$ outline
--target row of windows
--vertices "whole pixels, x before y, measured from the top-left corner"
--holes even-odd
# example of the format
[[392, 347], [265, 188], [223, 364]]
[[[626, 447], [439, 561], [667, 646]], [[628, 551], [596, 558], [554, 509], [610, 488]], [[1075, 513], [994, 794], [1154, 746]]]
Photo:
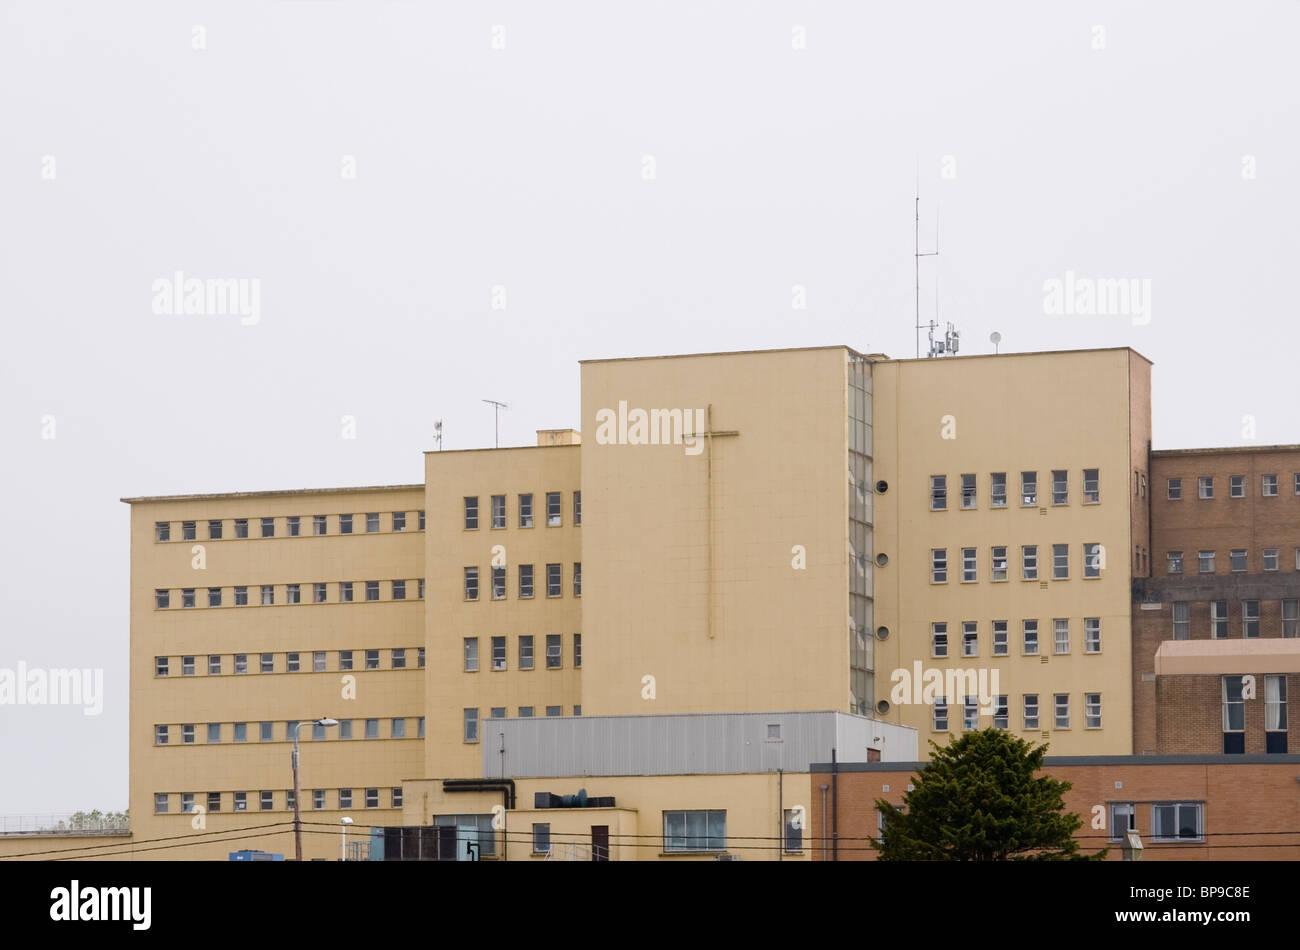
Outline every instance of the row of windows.
[[[1020, 475], [1020, 506], [1025, 507], [1036, 507], [1040, 504], [1038, 473], [1034, 471], [1022, 471]], [[1050, 497], [1052, 506], [1069, 505], [1069, 470], [1051, 470]], [[961, 510], [970, 510], [978, 507], [977, 475], [971, 472], [959, 475], [960, 496], [959, 501]], [[930, 480], [930, 510], [941, 511], [948, 509], [948, 475], [931, 475]], [[1007, 508], [1007, 472], [996, 472], [989, 475], [989, 488], [990, 508]], [[1084, 504], [1100, 504], [1099, 469], [1082, 469], [1082, 500]]]
[[[292, 789], [281, 793], [271, 790], [263, 790], [256, 793], [259, 810], [265, 811], [275, 810], [276, 795], [283, 795], [283, 810], [294, 811], [294, 793]], [[217, 813], [222, 811], [226, 793], [218, 792], [207, 792], [205, 798], [206, 812]], [[248, 791], [231, 792], [229, 802], [232, 812], [248, 812]], [[337, 789], [336, 796], [336, 805], [339, 810], [353, 809], [354, 789]], [[366, 788], [361, 792], [365, 808], [376, 809], [380, 807], [380, 788]], [[155, 793], [155, 814], [166, 814], [170, 813], [172, 793]], [[326, 809], [326, 789], [312, 789], [310, 793], [310, 807], [315, 810]], [[195, 793], [180, 793], [180, 814], [189, 814], [195, 812]], [[391, 787], [390, 792], [390, 808], [401, 808], [403, 803], [401, 787]]]
[[[663, 852], [717, 852], [726, 850], [726, 810], [685, 810], [663, 812]], [[784, 809], [784, 821], [783, 850], [787, 853], [800, 853], [803, 849], [802, 821], [797, 817], [796, 809]], [[550, 822], [534, 822], [532, 826], [532, 853], [537, 854], [549, 854], [552, 849]]]
[[[1229, 601], [1224, 599], [1209, 601], [1209, 635], [1213, 640], [1230, 637]], [[1243, 638], [1256, 638], [1261, 636], [1261, 622], [1260, 601], [1256, 599], [1242, 599], [1239, 613]], [[1280, 635], [1285, 638], [1294, 638], [1300, 636], [1300, 599], [1282, 599], [1280, 603], [1281, 626]], [[1191, 640], [1190, 601], [1173, 601], [1172, 606], [1173, 640]]]
[[[533, 564], [518, 564], [518, 599], [532, 599], [535, 595], [535, 573]], [[545, 567], [546, 597], [562, 597], [563, 586], [562, 567], [561, 563], [547, 563]], [[507, 600], [507, 568], [493, 566], [490, 570], [491, 600]], [[464, 600], [476, 602], [479, 598], [479, 567], [467, 565], [464, 569]], [[572, 571], [573, 597], [582, 596], [582, 562], [574, 562]]]
[[[1229, 549], [1229, 572], [1247, 572], [1249, 568], [1249, 549]], [[1263, 572], [1271, 572], [1278, 571], [1280, 566], [1280, 548], [1264, 548], [1261, 552], [1261, 567]], [[1198, 550], [1196, 554], [1197, 562], [1197, 573], [1215, 573], [1216, 550]], [[1168, 574], [1179, 575], [1185, 572], [1185, 556], [1182, 550], [1166, 552]], [[1295, 569], [1300, 572], [1300, 546], [1295, 551]]]
[[[380, 602], [381, 580], [360, 582], [314, 582], [305, 584], [259, 585], [252, 587], [258, 598], [253, 603], [263, 606], [277, 605], [277, 587], [284, 598], [278, 602], [289, 605], [307, 603], [319, 604], [330, 603], [329, 590], [332, 584], [335, 594], [334, 603], [356, 603], [356, 585], [363, 585], [364, 602]], [[206, 606], [220, 607], [226, 604], [225, 589], [221, 587], [179, 589], [181, 608], [194, 608], [198, 601], [198, 590], [206, 590]], [[388, 582], [390, 599], [394, 601], [405, 601], [411, 585], [408, 580], [393, 580]], [[169, 609], [172, 599], [172, 591], [168, 589], [155, 589], [155, 609]], [[249, 606], [249, 586], [233, 586], [233, 606]], [[425, 596], [425, 579], [419, 578], [414, 581], [415, 600], [423, 600]], [[309, 599], [304, 602], [304, 593]]]
[[[1057, 618], [1052, 621], [1052, 652], [1057, 655], [1071, 654], [1071, 631], [1069, 618]], [[991, 656], [1009, 656], [1009, 621], [995, 619], [991, 624]], [[977, 621], [962, 621], [961, 626], [961, 657], [979, 657], [979, 626]], [[1022, 655], [1039, 655], [1040, 649], [1038, 619], [1021, 620]], [[1096, 654], [1101, 652], [1101, 618], [1092, 617], [1083, 619], [1084, 653]], [[932, 656], [938, 659], [949, 656], [949, 624], [945, 622], [932, 622]]]
[[[251, 654], [257, 664], [256, 671], [260, 673], [277, 673], [276, 656], [284, 656], [284, 672], [328, 672], [328, 651], [304, 651], [298, 652]], [[356, 669], [381, 670], [381, 650], [377, 649], [335, 651], [337, 659], [335, 671], [352, 671]], [[414, 648], [415, 656], [415, 667], [408, 667], [409, 648], [394, 648], [389, 651], [389, 669], [398, 670], [410, 668], [424, 669], [426, 662], [425, 647]], [[235, 674], [246, 674], [250, 672], [249, 653], [236, 653], [231, 656], [230, 670]], [[225, 669], [225, 655], [215, 654], [206, 656], [207, 675], [221, 675]], [[155, 675], [161, 677], [169, 676], [173, 668], [172, 656], [156, 656], [155, 661]], [[180, 656], [180, 672], [182, 676], [196, 676], [196, 656]], [[354, 667], [354, 654], [363, 654], [363, 667]]]
[[[479, 710], [475, 708], [464, 708], [463, 713], [463, 727], [464, 743], [477, 743], [479, 739]], [[547, 705], [544, 714], [548, 717], [559, 717], [564, 715], [562, 705]], [[490, 719], [507, 719], [507, 707], [490, 707]], [[534, 718], [534, 706], [518, 706], [518, 718]], [[582, 705], [574, 705], [572, 715], [576, 717], [582, 715]]]
[[[1284, 732], [1288, 729], [1287, 708], [1287, 678], [1285, 674], [1268, 674], [1263, 677], [1264, 719], [1264, 724], [1266, 732]], [[1245, 700], [1243, 677], [1239, 675], [1222, 677], [1223, 733], [1245, 733]], [[1277, 751], [1286, 752], [1284, 743]], [[1276, 749], [1269, 748], [1270, 753]], [[1244, 747], [1236, 751], [1244, 751]]]
[[[1104, 550], [1099, 543], [1091, 542], [1082, 544], [1083, 579], [1099, 579], [1104, 563]], [[1039, 545], [1021, 545], [1020, 550], [1020, 578], [1025, 581], [1040, 580]], [[959, 549], [959, 577], [962, 583], [973, 583], [979, 580], [978, 551], [977, 547], [963, 547]], [[1069, 545], [1064, 543], [1051, 544], [1051, 580], [1064, 580], [1070, 577]], [[1003, 545], [990, 548], [990, 580], [994, 582], [1009, 581], [1008, 547]], [[949, 572], [948, 548], [932, 548], [931, 553], [931, 583], [940, 584], [947, 583]]]
[[[228, 741], [240, 743], [251, 741], [274, 742], [277, 722], [271, 721], [251, 723], [256, 739], [250, 740], [249, 722], [199, 724], [205, 727], [206, 745]], [[283, 740], [291, 742], [295, 739], [320, 741], [327, 739], [327, 727], [313, 722], [310, 734], [301, 732], [299, 720], [281, 722]], [[417, 717], [414, 736], [408, 733], [406, 716], [389, 719], [388, 734], [384, 739], [425, 738], [425, 717]], [[360, 734], [366, 739], [380, 739], [380, 718], [370, 718], [356, 721], [362, 724]], [[176, 732], [180, 737], [180, 744], [196, 744], [197, 724], [176, 724]], [[170, 745], [173, 732], [172, 724], [155, 724], [155, 745]], [[344, 740], [354, 739], [354, 720], [338, 720], [338, 738]]]
[[[277, 537], [277, 525], [283, 522], [284, 537], [303, 537], [304, 516], [287, 516], [280, 518], [271, 516], [258, 518], [233, 518], [233, 539], [246, 539], [250, 537], [250, 521], [260, 526], [260, 539]], [[322, 515], [310, 516], [312, 536], [329, 535], [330, 520], [333, 519], [336, 533], [345, 535], [354, 533], [354, 514]], [[206, 540], [222, 540], [226, 538], [224, 519], [209, 519], [205, 521], [207, 534]], [[198, 520], [184, 520], [179, 522], [180, 533], [177, 541], [197, 541]], [[407, 530], [409, 512], [388, 512], [391, 532], [403, 532]], [[365, 533], [380, 533], [381, 512], [370, 512], [362, 515]], [[172, 541], [172, 522], [160, 521], [155, 523], [155, 541], [160, 542]], [[425, 512], [421, 510], [416, 513], [417, 530], [425, 531]]]
[[[1215, 476], [1196, 476], [1197, 499], [1210, 500], [1215, 497]], [[1277, 497], [1279, 493], [1279, 476], [1275, 474], [1262, 474], [1261, 479], [1261, 497]], [[1228, 477], [1229, 498], [1244, 498], [1246, 489], [1246, 475], [1232, 475]], [[1183, 500], [1183, 479], [1179, 477], [1167, 479], [1167, 500]], [[1293, 473], [1293, 487], [1295, 495], [1300, 495], [1300, 472]]]
[[[490, 641], [490, 670], [507, 671], [507, 636], [491, 636]], [[545, 637], [545, 660], [547, 669], [562, 669], [562, 639], [560, 634], [552, 634]], [[518, 670], [534, 670], [534, 636], [521, 634], [518, 639]], [[479, 637], [465, 637], [463, 641], [464, 653], [464, 671], [476, 673], [479, 669]], [[582, 667], [582, 635], [575, 633], [573, 637], [573, 667], [577, 669]]]
[[[1102, 704], [1101, 693], [1088, 692], [1083, 694], [1084, 704], [1084, 724], [1087, 729], [1102, 729]], [[1052, 695], [1052, 719], [1055, 729], [1071, 729], [1070, 693], [1057, 693]], [[1022, 695], [1023, 730], [1037, 730], [1044, 727], [1040, 726], [1039, 695], [1035, 693]], [[949, 730], [949, 707], [945, 697], [936, 697], [932, 706], [932, 730], [944, 733]], [[973, 697], [967, 697], [962, 702], [962, 726], [965, 731], [979, 730], [979, 701]], [[995, 696], [993, 718], [993, 728], [1005, 730], [1009, 728], [1008, 695]]]
[[[505, 529], [508, 523], [506, 494], [490, 495], [490, 519], [489, 524], [492, 529]], [[562, 493], [558, 491], [545, 492], [545, 514], [547, 527], [557, 527], [562, 525]], [[534, 506], [532, 493], [521, 493], [517, 497], [518, 528], [530, 528], [534, 526]], [[477, 530], [479, 526], [479, 496], [464, 496], [464, 526], [466, 530]], [[581, 527], [581, 491], [573, 491], [573, 524]]]

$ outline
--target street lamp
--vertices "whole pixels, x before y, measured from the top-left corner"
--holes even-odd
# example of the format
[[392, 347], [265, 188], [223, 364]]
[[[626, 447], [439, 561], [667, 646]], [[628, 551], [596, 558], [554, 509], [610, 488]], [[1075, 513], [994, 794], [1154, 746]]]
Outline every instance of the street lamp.
[[341, 854], [340, 861], [346, 861], [346, 833], [347, 827], [353, 823], [353, 818], [345, 816], [340, 819], [342, 827]]
[[[295, 723], [291, 758], [294, 787], [294, 814], [295, 858], [298, 862], [302, 860], [302, 847], [300, 805], [301, 793], [299, 775], [299, 732], [303, 721]], [[314, 726], [330, 727], [338, 725], [338, 721], [328, 717], [323, 717], [309, 723]]]

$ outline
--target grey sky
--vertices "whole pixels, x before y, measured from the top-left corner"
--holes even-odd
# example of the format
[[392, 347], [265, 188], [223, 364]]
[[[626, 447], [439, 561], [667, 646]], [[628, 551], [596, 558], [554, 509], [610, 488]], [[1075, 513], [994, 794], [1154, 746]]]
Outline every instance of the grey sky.
[[[578, 426], [579, 358], [841, 343], [894, 356], [913, 356], [913, 194], [919, 157], [925, 249], [939, 204], [942, 257], [922, 264], [922, 314], [938, 312], [963, 330], [963, 352], [986, 352], [994, 328], [1008, 351], [1131, 345], [1153, 360], [1155, 446], [1243, 444], [1243, 415], [1256, 417], [1256, 443], [1300, 442], [1293, 399], [1297, 332], [1288, 277], [1300, 252], [1296, 218], [1300, 156], [1295, 3], [707, 4], [322, 2], [66, 3], [0, 2], [0, 301], [4, 309], [0, 386], [6, 536], [0, 666], [103, 667], [107, 697], [98, 718], [74, 708], [0, 706], [0, 815], [127, 805], [128, 512], [121, 495], [419, 482], [433, 419], [446, 419], [446, 448], [490, 445], [493, 413], [480, 399], [503, 399], [502, 444], [529, 444], [537, 427]], [[155, 316], [150, 285], [174, 273], [261, 280], [261, 322], [242, 327], [237, 316]], [[1045, 316], [1043, 282], [1066, 275], [1151, 281], [1150, 324], [1119, 316]], [[356, 416], [358, 438], [340, 439], [340, 416]], [[806, 287], [807, 309], [791, 309], [794, 284]], [[41, 439], [44, 415], [56, 417], [56, 439]], [[490, 309], [494, 284], [504, 288], [506, 309]], [[343, 156], [355, 156], [356, 180], [342, 177]], [[54, 157], [56, 178], [42, 179], [43, 157]]]

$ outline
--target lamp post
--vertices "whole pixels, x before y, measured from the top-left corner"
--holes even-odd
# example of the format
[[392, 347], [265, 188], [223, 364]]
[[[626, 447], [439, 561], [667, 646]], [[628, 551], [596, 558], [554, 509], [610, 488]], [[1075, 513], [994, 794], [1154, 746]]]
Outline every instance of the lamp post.
[[339, 819], [342, 827], [341, 852], [340, 861], [346, 861], [346, 833], [347, 827], [353, 823], [353, 818], [345, 816]]
[[[295, 858], [298, 862], [302, 860], [302, 847], [300, 806], [301, 792], [299, 774], [299, 735], [301, 726], [304, 722], [300, 721], [295, 724], [291, 758], [294, 788], [294, 816]], [[337, 720], [327, 717], [322, 717], [309, 723], [314, 726], [331, 727], [338, 724]]]

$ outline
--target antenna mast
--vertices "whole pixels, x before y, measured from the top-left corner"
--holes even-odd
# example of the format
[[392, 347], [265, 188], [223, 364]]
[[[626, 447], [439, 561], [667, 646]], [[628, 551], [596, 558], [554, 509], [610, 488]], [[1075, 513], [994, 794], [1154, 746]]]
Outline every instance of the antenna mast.
[[499, 413], [501, 409], [509, 409], [506, 403], [484, 398], [483, 401], [494, 406], [495, 424], [495, 447], [499, 448]]
[[[919, 333], [923, 327], [920, 322], [919, 307], [919, 265], [921, 257], [938, 256], [938, 216], [936, 207], [936, 229], [934, 251], [921, 253], [919, 246], [919, 157], [918, 159], [915, 204], [914, 227], [915, 290], [916, 351], [916, 357], [920, 356]], [[929, 325], [931, 335], [936, 324], [932, 321]]]

